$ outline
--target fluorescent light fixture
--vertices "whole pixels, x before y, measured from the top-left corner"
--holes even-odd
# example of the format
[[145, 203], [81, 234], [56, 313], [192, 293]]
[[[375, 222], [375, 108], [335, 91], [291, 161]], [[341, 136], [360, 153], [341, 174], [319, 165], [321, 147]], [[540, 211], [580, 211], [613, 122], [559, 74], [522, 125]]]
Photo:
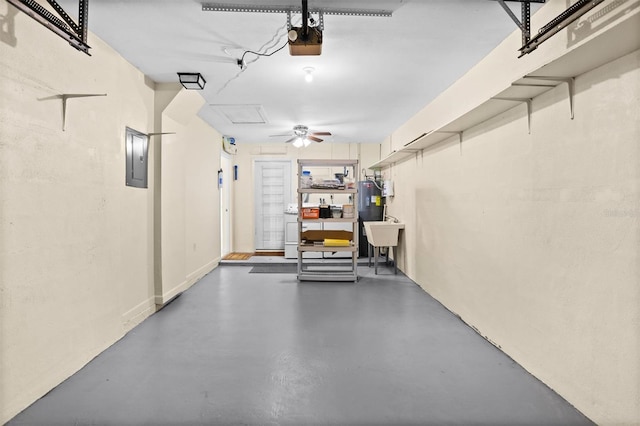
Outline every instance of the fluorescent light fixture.
[[182, 84], [185, 89], [194, 90], [200, 90], [204, 89], [206, 82], [200, 73], [183, 73], [179, 72], [178, 74], [180, 83]]

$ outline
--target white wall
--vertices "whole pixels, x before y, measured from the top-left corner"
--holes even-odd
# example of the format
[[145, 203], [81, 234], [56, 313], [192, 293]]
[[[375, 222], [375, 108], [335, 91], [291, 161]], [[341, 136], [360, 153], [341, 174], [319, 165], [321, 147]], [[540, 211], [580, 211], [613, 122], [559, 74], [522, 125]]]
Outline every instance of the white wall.
[[220, 166], [221, 135], [201, 120], [196, 114], [205, 101], [197, 92], [181, 90], [169, 103], [162, 113], [162, 132], [175, 133], [163, 136], [160, 142], [161, 153], [160, 214], [160, 232], [155, 243], [160, 245], [161, 275], [156, 278], [156, 303], [160, 305], [186, 289], [218, 264], [220, 259], [220, 226], [219, 197], [217, 185], [217, 171]]
[[[389, 203], [390, 213], [407, 223], [401, 246], [398, 265], [422, 287], [598, 424], [640, 424], [640, 289], [638, 285], [640, 186], [640, 116], [640, 51], [636, 51], [576, 77], [575, 120], [570, 119], [566, 85], [562, 85], [534, 99], [531, 135], [527, 131], [526, 108], [523, 104], [465, 131], [461, 147], [456, 136], [383, 171], [395, 180], [396, 197]], [[503, 45], [383, 144], [385, 148], [439, 122], [450, 120], [450, 106], [466, 102], [485, 90], [480, 76], [491, 71], [511, 82], [513, 67]], [[566, 50], [562, 32], [555, 42], [538, 48], [545, 60]], [[630, 31], [629, 37], [640, 36]]]
[[[156, 280], [160, 281], [160, 299], [179, 285], [183, 287], [215, 265], [219, 257], [218, 204], [214, 177], [212, 186], [205, 185], [219, 165], [219, 135], [194, 116], [181, 118], [175, 137], [152, 137], [150, 149], [149, 189], [125, 187], [125, 126], [144, 132], [158, 131], [170, 125], [156, 119], [170, 113], [171, 105], [181, 99], [193, 110], [198, 102], [193, 93], [166, 92], [169, 96], [159, 95], [159, 112], [155, 107], [155, 85], [101, 41], [90, 34], [91, 57], [79, 52], [23, 13], [17, 13], [5, 2], [0, 2], [0, 15], [14, 21], [4, 24], [0, 43], [0, 425], [71, 375], [155, 310]], [[181, 264], [156, 265], [155, 249], [163, 241], [155, 236], [155, 224], [164, 212], [154, 213], [156, 197], [160, 195], [159, 176], [167, 184], [161, 191], [169, 199], [179, 192], [185, 194], [183, 206], [163, 209], [170, 218], [179, 208], [184, 221], [168, 232], [183, 244], [178, 251]], [[104, 97], [70, 99], [67, 106], [66, 131], [62, 131], [62, 102], [58, 95], [66, 93], [108, 94]], [[166, 167], [155, 161], [162, 144], [183, 143], [174, 153], [169, 147], [162, 158]], [[168, 176], [181, 176], [182, 187], [172, 189]], [[153, 271], [168, 270], [169, 281]], [[164, 248], [168, 251], [174, 247], [165, 241]]]
[[239, 165], [239, 179], [233, 182], [234, 201], [233, 210], [234, 222], [232, 251], [239, 252], [254, 252], [255, 248], [254, 239], [254, 175], [253, 164], [256, 159], [286, 159], [292, 161], [292, 186], [291, 203], [298, 202], [295, 193], [297, 186], [297, 159], [359, 159], [362, 169], [364, 164], [372, 164], [379, 156], [379, 146], [374, 144], [335, 144], [324, 142], [318, 144], [314, 143], [304, 148], [296, 148], [289, 144], [274, 145], [273, 143], [262, 145], [238, 145], [238, 154], [232, 158], [232, 163]]

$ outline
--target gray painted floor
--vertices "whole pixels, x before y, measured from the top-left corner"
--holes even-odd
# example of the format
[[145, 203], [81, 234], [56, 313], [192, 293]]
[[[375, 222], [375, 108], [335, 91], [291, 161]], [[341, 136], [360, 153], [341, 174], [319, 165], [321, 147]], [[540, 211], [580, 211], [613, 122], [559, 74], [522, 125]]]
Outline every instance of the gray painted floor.
[[147, 320], [65, 382], [16, 417], [9, 425], [232, 425], [378, 425], [427, 424], [546, 425], [593, 424], [570, 405], [469, 328], [405, 276], [390, 274], [391, 269], [381, 268], [377, 277], [370, 268], [360, 266], [361, 278], [357, 283], [298, 282], [293, 274], [249, 274], [250, 266], [221, 265], [180, 297]]

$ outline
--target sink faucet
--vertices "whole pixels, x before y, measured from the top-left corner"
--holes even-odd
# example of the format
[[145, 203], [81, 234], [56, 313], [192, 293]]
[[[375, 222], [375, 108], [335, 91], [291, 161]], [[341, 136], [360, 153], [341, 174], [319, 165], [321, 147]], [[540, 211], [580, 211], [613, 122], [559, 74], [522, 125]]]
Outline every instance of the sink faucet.
[[385, 215], [385, 220], [392, 219], [392, 222], [395, 223], [399, 223], [399, 221], [396, 217], [389, 215]]

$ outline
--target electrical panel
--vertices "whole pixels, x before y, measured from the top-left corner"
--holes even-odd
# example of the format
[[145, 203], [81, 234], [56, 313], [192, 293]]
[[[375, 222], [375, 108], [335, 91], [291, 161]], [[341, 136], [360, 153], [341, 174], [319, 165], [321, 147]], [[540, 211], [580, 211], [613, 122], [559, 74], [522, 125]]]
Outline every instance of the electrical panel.
[[148, 135], [142, 133], [127, 127], [125, 137], [126, 151], [126, 185], [141, 188], [147, 188], [148, 160]]

